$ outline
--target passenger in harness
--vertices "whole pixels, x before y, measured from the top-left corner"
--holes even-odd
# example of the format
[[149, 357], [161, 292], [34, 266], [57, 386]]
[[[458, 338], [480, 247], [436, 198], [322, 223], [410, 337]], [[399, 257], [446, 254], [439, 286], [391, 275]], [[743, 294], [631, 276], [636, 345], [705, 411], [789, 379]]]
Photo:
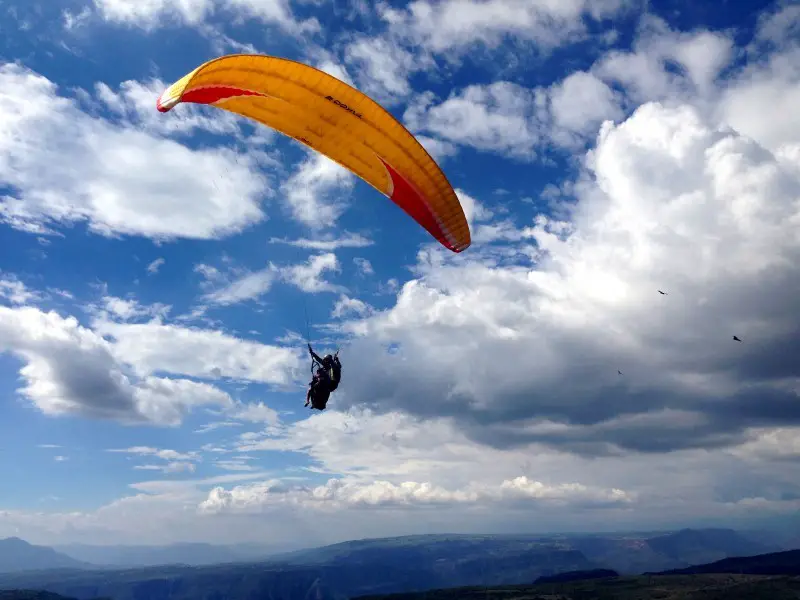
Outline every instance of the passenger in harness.
[[305, 404], [306, 408], [310, 403], [312, 409], [325, 410], [330, 394], [330, 380], [325, 370], [319, 366], [309, 385]]
[[338, 350], [336, 355], [327, 355], [321, 359], [313, 350], [309, 342], [308, 348], [314, 364], [318, 366], [312, 380], [309, 384], [305, 406], [311, 405], [312, 409], [324, 410], [326, 406], [331, 392], [337, 389], [341, 378], [341, 364], [338, 358]]

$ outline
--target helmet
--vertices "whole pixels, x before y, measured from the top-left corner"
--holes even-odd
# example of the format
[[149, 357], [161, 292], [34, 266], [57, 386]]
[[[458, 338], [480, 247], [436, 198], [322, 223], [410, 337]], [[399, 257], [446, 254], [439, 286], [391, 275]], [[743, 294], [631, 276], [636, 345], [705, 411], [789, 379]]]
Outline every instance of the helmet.
[[333, 356], [329, 354], [323, 358], [323, 363], [328, 364], [332, 363], [333, 361]]

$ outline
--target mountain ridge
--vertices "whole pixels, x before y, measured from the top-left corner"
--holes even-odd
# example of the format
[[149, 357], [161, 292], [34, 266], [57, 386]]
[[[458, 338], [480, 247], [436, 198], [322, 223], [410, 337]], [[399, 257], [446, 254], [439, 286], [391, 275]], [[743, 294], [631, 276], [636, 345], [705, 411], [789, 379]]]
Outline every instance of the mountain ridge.
[[31, 544], [17, 537], [0, 539], [0, 571], [5, 573], [32, 570], [59, 569], [63, 568], [84, 569], [91, 569], [93, 565], [75, 559], [67, 555], [58, 552], [50, 547]]

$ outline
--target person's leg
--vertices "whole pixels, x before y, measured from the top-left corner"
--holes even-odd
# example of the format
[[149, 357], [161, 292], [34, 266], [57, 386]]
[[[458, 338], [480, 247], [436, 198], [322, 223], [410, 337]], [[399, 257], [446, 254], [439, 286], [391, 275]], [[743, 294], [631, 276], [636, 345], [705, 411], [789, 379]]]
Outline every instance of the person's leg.
[[311, 401], [312, 401], [313, 393], [315, 387], [315, 383], [316, 382], [312, 381], [307, 392], [306, 401], [304, 406], [308, 406]]

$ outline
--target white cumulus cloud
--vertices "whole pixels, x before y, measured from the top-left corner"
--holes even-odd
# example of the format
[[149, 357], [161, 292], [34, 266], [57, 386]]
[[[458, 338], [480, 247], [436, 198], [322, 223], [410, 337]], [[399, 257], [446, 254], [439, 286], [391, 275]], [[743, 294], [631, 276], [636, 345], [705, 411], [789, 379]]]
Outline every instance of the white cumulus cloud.
[[132, 127], [120, 126], [82, 111], [76, 100], [59, 95], [55, 84], [44, 77], [15, 63], [0, 64], [0, 105], [6, 126], [0, 133], [0, 179], [14, 191], [0, 197], [0, 220], [17, 228], [33, 232], [47, 232], [57, 226], [85, 222], [93, 232], [108, 236], [124, 234], [161, 239], [189, 238], [212, 239], [235, 233], [266, 218], [260, 206], [261, 199], [270, 193], [265, 176], [259, 173], [257, 156], [224, 148], [192, 150], [174, 141], [154, 136]]

